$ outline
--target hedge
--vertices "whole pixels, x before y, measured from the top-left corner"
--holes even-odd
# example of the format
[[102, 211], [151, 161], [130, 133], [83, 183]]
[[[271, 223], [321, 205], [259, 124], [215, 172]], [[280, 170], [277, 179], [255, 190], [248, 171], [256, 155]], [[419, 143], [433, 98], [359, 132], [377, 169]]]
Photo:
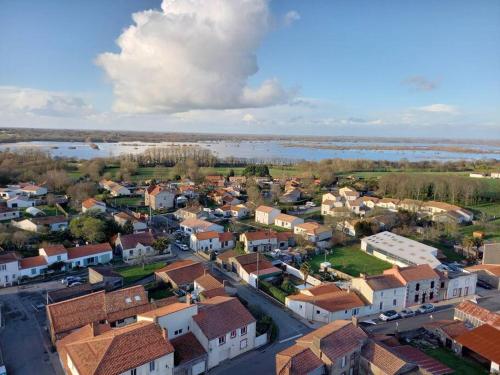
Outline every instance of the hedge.
[[285, 304], [285, 299], [288, 295], [288, 294], [279, 288], [266, 281], [259, 281], [259, 289], [263, 290], [263, 291], [276, 299], [283, 304]]

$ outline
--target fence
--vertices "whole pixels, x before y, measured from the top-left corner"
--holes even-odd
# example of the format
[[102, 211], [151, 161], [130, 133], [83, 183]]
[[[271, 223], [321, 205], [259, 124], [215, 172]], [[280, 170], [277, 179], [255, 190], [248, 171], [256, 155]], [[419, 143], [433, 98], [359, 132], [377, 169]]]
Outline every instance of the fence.
[[[303, 280], [304, 280], [304, 274], [298, 269], [290, 265], [286, 264], [285, 263], [285, 268], [286, 272], [294, 276]], [[322, 283], [321, 280], [315, 278], [309, 275], [308, 276], [306, 282], [314, 286], [320, 285]]]

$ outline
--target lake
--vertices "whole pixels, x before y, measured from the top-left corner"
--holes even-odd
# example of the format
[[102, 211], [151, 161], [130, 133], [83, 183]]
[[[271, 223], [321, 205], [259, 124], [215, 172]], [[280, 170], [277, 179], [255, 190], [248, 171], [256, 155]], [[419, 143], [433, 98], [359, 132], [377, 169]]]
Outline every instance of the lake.
[[[42, 141], [11, 143], [0, 144], [0, 150], [40, 149], [49, 153], [54, 157], [66, 157], [84, 159], [118, 156], [124, 154], [138, 154], [151, 147], [169, 147], [173, 145], [196, 145], [210, 150], [219, 158], [233, 157], [253, 159], [265, 161], [278, 159], [291, 160], [319, 160], [329, 158], [381, 160], [398, 161], [405, 158], [411, 161], [434, 160], [448, 161], [453, 160], [459, 160], [500, 159], [500, 147], [488, 145], [483, 145], [476, 147], [469, 145], [452, 145], [457, 147], [472, 148], [480, 148], [483, 152], [473, 153], [457, 151], [417, 150], [410, 149], [416, 147], [425, 147], [430, 145], [419, 143], [381, 143], [343, 142], [324, 142], [283, 141], [270, 140], [266, 141], [243, 141], [239, 142], [225, 141], [214, 142], [176, 143], [167, 142], [161, 143], [131, 142], [107, 143], [95, 143], [99, 148], [94, 150], [88, 143], [80, 142], [54, 142]], [[373, 150], [374, 146], [385, 147], [398, 146], [399, 150]], [[325, 147], [341, 147], [347, 149], [329, 149]], [[407, 146], [409, 149], [400, 149]]]

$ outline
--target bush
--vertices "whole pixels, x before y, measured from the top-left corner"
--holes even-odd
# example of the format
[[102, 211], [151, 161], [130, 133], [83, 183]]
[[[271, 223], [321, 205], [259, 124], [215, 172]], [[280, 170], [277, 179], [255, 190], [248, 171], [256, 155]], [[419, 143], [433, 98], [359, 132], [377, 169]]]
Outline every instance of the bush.
[[259, 281], [259, 288], [263, 290], [264, 292], [273, 297], [283, 304], [285, 304], [285, 298], [286, 298], [288, 294], [286, 292], [266, 281]]

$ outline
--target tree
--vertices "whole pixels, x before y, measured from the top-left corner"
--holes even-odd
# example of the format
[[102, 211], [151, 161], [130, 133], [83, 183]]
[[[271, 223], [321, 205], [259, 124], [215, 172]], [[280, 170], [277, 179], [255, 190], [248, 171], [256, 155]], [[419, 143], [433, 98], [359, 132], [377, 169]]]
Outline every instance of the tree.
[[82, 215], [71, 220], [69, 227], [71, 234], [75, 237], [83, 239], [91, 243], [96, 243], [103, 242], [106, 238], [106, 223], [102, 220], [95, 217], [90, 216], [86, 215]]
[[120, 231], [124, 234], [132, 234], [134, 231], [134, 227], [131, 221], [129, 220], [127, 220]]
[[62, 170], [50, 170], [45, 173], [40, 180], [44, 180], [45, 184], [49, 191], [62, 192], [69, 186], [71, 182], [66, 171]]
[[304, 277], [304, 287], [307, 283], [307, 279], [311, 271], [311, 267], [309, 263], [307, 262], [303, 262], [300, 267], [300, 270]]
[[170, 243], [170, 240], [166, 237], [159, 237], [153, 242], [152, 247], [161, 254], [167, 249]]

